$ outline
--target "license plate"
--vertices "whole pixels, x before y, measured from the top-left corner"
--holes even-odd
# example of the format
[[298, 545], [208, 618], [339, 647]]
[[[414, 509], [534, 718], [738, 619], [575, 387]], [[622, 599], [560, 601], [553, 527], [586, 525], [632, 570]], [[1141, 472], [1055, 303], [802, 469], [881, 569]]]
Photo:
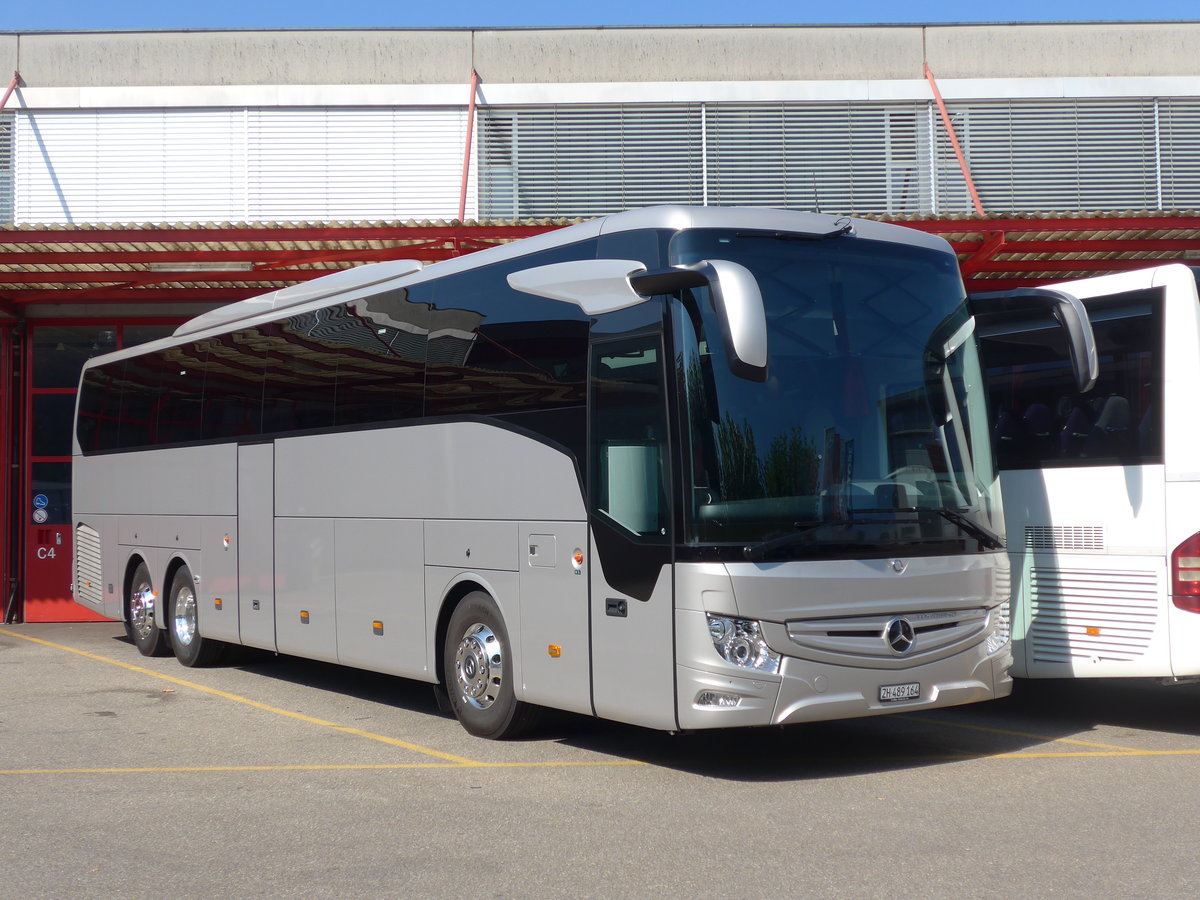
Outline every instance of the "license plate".
[[884, 702], [890, 702], [914, 699], [920, 699], [920, 683], [910, 683], [879, 686], [879, 701]]

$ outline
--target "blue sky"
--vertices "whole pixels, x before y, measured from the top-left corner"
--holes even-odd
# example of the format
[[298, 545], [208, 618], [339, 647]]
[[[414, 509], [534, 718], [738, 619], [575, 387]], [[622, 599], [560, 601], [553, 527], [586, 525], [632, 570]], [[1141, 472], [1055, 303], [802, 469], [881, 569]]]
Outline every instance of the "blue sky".
[[387, 2], [375, 0], [100, 0], [0, 0], [0, 31], [61, 30], [111, 30], [182, 28], [275, 28], [535, 26], [781, 24], [1061, 21], [1200, 20], [1200, 4], [1193, 0], [1026, 0], [979, 4], [948, 0], [858, 0], [853, 3], [805, 0], [695, 0], [669, 3], [646, 0], [598, 0], [588, 3], [553, 0], [455, 0], [451, 2]]

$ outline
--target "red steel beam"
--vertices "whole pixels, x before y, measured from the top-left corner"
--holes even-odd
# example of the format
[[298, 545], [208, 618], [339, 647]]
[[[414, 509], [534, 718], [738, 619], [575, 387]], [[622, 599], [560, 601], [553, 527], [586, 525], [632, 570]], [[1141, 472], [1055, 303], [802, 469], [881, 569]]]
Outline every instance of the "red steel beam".
[[[0, 265], [66, 265], [163, 264], [197, 262], [243, 262], [292, 265], [335, 261], [362, 262], [403, 258], [405, 247], [367, 250], [178, 250], [144, 251], [37, 250], [33, 251], [6, 251], [0, 254]], [[430, 252], [422, 248], [419, 253]]]
[[[1200, 235], [1193, 239], [1137, 239], [1097, 240], [1082, 238], [1075, 240], [1035, 240], [1027, 241], [1013, 240], [1006, 234], [1006, 242], [1001, 254], [1034, 253], [1077, 253], [1178, 252], [1200, 249]], [[952, 240], [951, 245], [956, 251], [969, 253], [979, 249], [982, 242]]]
[[106, 283], [121, 284], [131, 287], [149, 284], [211, 282], [300, 282], [331, 274], [331, 270], [313, 269], [290, 269], [282, 270], [214, 271], [188, 272], [152, 272], [101, 270], [97, 271], [62, 271], [40, 272], [36, 271], [0, 272], [0, 290], [4, 284], [95, 284]]
[[265, 292], [262, 288], [200, 288], [188, 287], [166, 288], [159, 287], [137, 288], [104, 287], [91, 289], [51, 289], [25, 291], [9, 299], [12, 304], [22, 306], [47, 303], [58, 305], [127, 304], [168, 302], [177, 303], [225, 303], [259, 295]]
[[941, 234], [968, 234], [998, 231], [1028, 233], [1065, 232], [1069, 233], [1088, 232], [1161, 231], [1200, 231], [1200, 217], [1164, 216], [1156, 217], [1072, 218], [984, 218], [937, 220], [932, 219], [895, 221], [895, 223], [927, 232]]
[[1024, 260], [999, 260], [988, 263], [986, 268], [974, 274], [993, 273], [1022, 273], [1037, 272], [1060, 273], [1069, 272], [1096, 273], [1137, 270], [1181, 261], [1173, 258], [1147, 259], [1118, 259], [1102, 258], [1079, 260], [1046, 260], [1042, 259]]
[[959, 264], [964, 279], [969, 277], [989, 264], [995, 255], [1005, 248], [1006, 236], [1003, 232], [993, 232], [986, 235], [984, 241], [975, 247], [970, 256]]
[[562, 226], [555, 224], [466, 226], [403, 226], [273, 227], [265, 228], [239, 227], [206, 229], [202, 228], [169, 229], [163, 228], [93, 228], [73, 227], [69, 229], [33, 230], [12, 228], [0, 230], [0, 244], [29, 244], [198, 243], [246, 243], [369, 240], [411, 241], [416, 240], [508, 241], [540, 234]]

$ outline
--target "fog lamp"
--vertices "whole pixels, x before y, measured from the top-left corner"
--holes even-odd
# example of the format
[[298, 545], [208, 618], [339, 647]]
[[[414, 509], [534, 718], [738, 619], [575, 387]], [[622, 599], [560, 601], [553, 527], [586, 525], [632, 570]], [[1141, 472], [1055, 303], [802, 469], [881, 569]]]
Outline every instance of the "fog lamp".
[[698, 693], [695, 703], [697, 706], [706, 707], [711, 707], [730, 708], [738, 706], [740, 702], [740, 698], [735, 695], [717, 691], [706, 690]]

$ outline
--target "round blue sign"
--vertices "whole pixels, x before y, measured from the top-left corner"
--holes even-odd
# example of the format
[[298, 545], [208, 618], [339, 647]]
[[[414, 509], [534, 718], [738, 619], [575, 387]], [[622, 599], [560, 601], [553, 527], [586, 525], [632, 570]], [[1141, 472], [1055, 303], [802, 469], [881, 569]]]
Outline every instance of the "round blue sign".
[[33, 504], [36, 509], [44, 509], [48, 507], [48, 497], [44, 494], [39, 493], [34, 496], [33, 500]]

